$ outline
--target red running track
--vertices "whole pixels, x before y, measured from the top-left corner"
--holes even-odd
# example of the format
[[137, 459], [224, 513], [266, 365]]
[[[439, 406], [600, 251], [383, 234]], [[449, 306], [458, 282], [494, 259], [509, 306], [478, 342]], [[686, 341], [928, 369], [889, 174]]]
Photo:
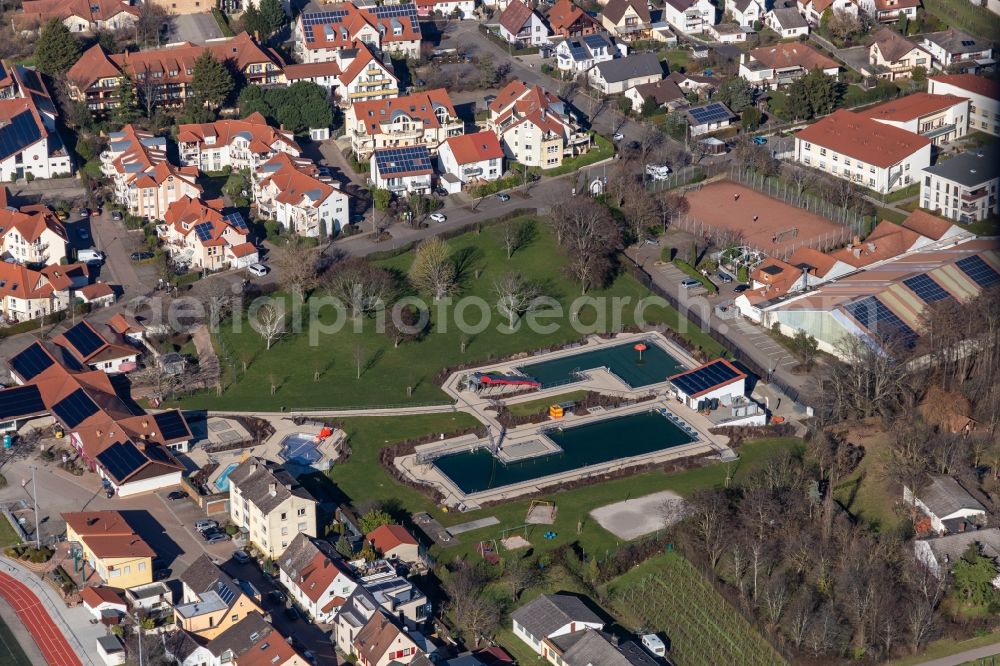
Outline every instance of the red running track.
[[65, 637], [53, 621], [45, 607], [28, 587], [6, 573], [0, 573], [0, 594], [10, 605], [33, 637], [38, 647], [50, 666], [82, 666], [81, 660], [74, 652]]

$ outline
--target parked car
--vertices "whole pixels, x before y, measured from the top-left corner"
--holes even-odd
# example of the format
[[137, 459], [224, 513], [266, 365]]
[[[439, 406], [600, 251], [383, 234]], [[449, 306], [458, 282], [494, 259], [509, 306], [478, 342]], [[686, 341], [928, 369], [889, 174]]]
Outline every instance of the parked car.
[[624, 134], [620, 132], [615, 132], [612, 137], [613, 142], [619, 142], [623, 140], [624, 138]]
[[248, 272], [253, 275], [259, 277], [266, 276], [270, 269], [263, 264], [259, 263], [254, 263], [247, 268]]
[[219, 523], [217, 521], [209, 519], [204, 519], [196, 521], [195, 525], [196, 531], [203, 532], [210, 529], [216, 529], [219, 527]]
[[[283, 605], [286, 601], [287, 598], [285, 594], [279, 590], [273, 590], [268, 593], [269, 598], [276, 604], [280, 604]], [[241, 550], [236, 552], [242, 552]]]
[[497, 199], [502, 202], [506, 202], [510, 200], [510, 195], [502, 192], [496, 194]]
[[86, 207], [80, 207], [82, 208], [78, 209], [78, 213], [80, 217], [89, 217], [91, 213], [90, 209]]
[[691, 278], [687, 278], [680, 283], [684, 289], [690, 289], [695, 287], [702, 286], [702, 283], [698, 280]]
[[78, 249], [77, 256], [78, 261], [89, 264], [101, 264], [105, 259], [105, 255], [100, 251], [88, 248], [79, 250]]
[[67, 220], [69, 216], [67, 212], [64, 210], [57, 210], [56, 215], [59, 220]]
[[746, 284], [739, 284], [734, 288], [734, 292], [737, 293], [741, 293], [750, 289], [750, 285]]
[[667, 178], [671, 172], [670, 167], [666, 165], [652, 164], [647, 164], [645, 168], [646, 174], [655, 180], [663, 180]]
[[233, 559], [240, 564], [246, 564], [250, 562], [252, 558], [245, 551], [241, 550], [235, 550], [232, 555], [232, 559]]
[[141, 261], [153, 259], [155, 255], [151, 252], [142, 251], [140, 252], [134, 252], [130, 254], [130, 259], [133, 261]]
[[720, 270], [717, 273], [718, 277], [722, 282], [727, 284], [733, 282], [734, 278], [729, 274], [724, 271]]
[[217, 531], [205, 540], [209, 545], [229, 540], [230, 538], [225, 532]]
[[765, 145], [767, 142], [767, 138], [762, 136], [757, 136], [752, 139], [754, 144], [759, 145]]
[[290, 606], [285, 609], [285, 615], [288, 620], [293, 621], [297, 621], [299, 618], [299, 614], [297, 610], [294, 606]]
[[439, 186], [433, 189], [434, 194], [440, 197], [446, 197], [449, 195], [448, 191], [444, 188]]
[[111, 219], [115, 221], [122, 221], [123, 219], [123, 214], [119, 211], [114, 209], [111, 213]]
[[446, 221], [447, 217], [441, 213], [433, 213], [429, 216], [432, 221], [440, 223]]
[[189, 497], [189, 495], [186, 491], [176, 490], [178, 491], [173, 491], [168, 494], [167, 497], [168, 500], [180, 500]]

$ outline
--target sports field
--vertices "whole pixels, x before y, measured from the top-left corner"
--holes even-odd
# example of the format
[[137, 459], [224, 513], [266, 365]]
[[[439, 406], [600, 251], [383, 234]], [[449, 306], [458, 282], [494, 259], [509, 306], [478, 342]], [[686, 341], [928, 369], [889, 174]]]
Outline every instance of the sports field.
[[0, 664], [12, 666], [32, 666], [31, 662], [20, 646], [13, 634], [7, 625], [0, 618]]
[[823, 250], [850, 239], [850, 231], [845, 227], [830, 221], [818, 215], [790, 205], [727, 179], [707, 184], [684, 193], [689, 204], [688, 221], [678, 225], [686, 231], [698, 233], [701, 222], [706, 233], [717, 230], [742, 237], [742, 243], [756, 248], [771, 256], [784, 257], [799, 247], [808, 246]]

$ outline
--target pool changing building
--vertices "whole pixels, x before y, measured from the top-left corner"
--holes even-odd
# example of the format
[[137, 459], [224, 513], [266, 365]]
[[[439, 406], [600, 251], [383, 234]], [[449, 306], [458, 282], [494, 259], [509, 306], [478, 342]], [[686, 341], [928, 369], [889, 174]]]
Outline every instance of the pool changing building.
[[668, 379], [677, 400], [692, 410], [711, 412], [717, 425], [735, 426], [740, 425], [760, 426], [766, 423], [766, 412], [746, 396], [746, 386], [747, 374], [725, 359], [720, 358], [709, 362], [699, 367], [672, 376]]

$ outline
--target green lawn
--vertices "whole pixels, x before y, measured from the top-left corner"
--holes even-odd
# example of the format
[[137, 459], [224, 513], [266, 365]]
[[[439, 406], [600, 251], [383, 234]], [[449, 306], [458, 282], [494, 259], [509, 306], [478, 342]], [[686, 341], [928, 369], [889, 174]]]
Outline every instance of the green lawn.
[[[484, 307], [494, 308], [490, 325], [479, 333], [462, 333], [456, 324], [454, 305], [432, 308], [431, 330], [421, 341], [405, 343], [396, 348], [388, 337], [375, 331], [374, 320], [364, 320], [358, 333], [349, 318], [339, 318], [345, 325], [337, 332], [321, 333], [310, 340], [310, 316], [307, 302], [301, 329], [267, 349], [264, 340], [244, 322], [240, 332], [227, 322], [215, 339], [223, 365], [225, 389], [219, 397], [213, 390], [181, 398], [177, 404], [186, 409], [204, 408], [273, 411], [283, 409], [377, 406], [448, 402], [433, 378], [443, 369], [461, 364], [485, 363], [520, 352], [577, 341], [588, 333], [628, 326], [634, 322], [635, 306], [650, 293], [629, 275], [619, 275], [607, 289], [589, 292], [587, 297], [599, 297], [605, 316], [598, 321], [594, 307], [584, 307], [574, 321], [568, 305], [580, 295], [579, 287], [562, 270], [564, 259], [546, 225], [539, 221], [535, 239], [508, 261], [501, 242], [501, 229], [497, 226], [449, 240], [456, 263], [460, 265], [460, 291], [454, 302], [466, 296], [479, 296]], [[535, 332], [525, 326], [511, 335], [504, 318], [495, 312], [494, 281], [509, 270], [517, 272], [541, 285], [542, 293], [559, 301], [563, 312], [549, 311], [538, 322], [555, 326], [555, 332]], [[649, 323], [662, 323], [683, 332], [711, 358], [724, 353], [719, 344], [683, 319], [674, 308], [653, 305], [644, 312]], [[405, 275], [413, 259], [412, 252], [379, 263]], [[336, 309], [325, 305], [315, 313], [320, 326], [331, 327], [338, 319]], [[464, 320], [474, 325], [482, 320], [478, 306], [465, 309]], [[614, 323], [614, 304], [622, 304], [620, 323]], [[361, 351], [361, 378], [357, 378], [357, 351]], [[570, 325], [573, 321], [591, 327], [589, 331]], [[268, 390], [272, 383], [277, 387], [273, 397]], [[242, 372], [242, 362], [248, 362], [248, 371]]]
[[585, 390], [578, 390], [564, 393], [541, 399], [528, 401], [507, 406], [509, 412], [515, 416], [526, 416], [538, 413], [543, 410], [552, 405], [568, 402], [578, 401], [586, 396], [588, 392]]
[[0, 548], [4, 548], [19, 543], [20, 539], [14, 529], [6, 519], [0, 517]]
[[980, 37], [992, 39], [1000, 32], [1000, 17], [983, 7], [975, 6], [964, 0], [926, 0], [923, 4], [925, 10], [933, 14], [946, 23], [951, 27], [966, 31]]
[[965, 651], [1000, 642], [1000, 632], [994, 632], [966, 640], [958, 641], [949, 638], [941, 639], [930, 644], [921, 654], [890, 662], [887, 666], [915, 666], [924, 662], [960, 653]]
[[33, 666], [25, 653], [9, 628], [1, 619], [0, 621], [0, 662], [6, 666]]
[[878, 221], [884, 220], [888, 220], [898, 224], [902, 223], [906, 219], [907, 215], [896, 211], [896, 210], [885, 207], [876, 206], [876, 213]]
[[674, 49], [664, 50], [659, 53], [659, 59], [666, 62], [668, 66], [668, 72], [675, 72], [680, 71], [686, 68], [690, 60], [690, 53], [687, 49]]
[[614, 153], [614, 147], [610, 140], [596, 133], [591, 133], [595, 145], [590, 148], [587, 153], [578, 156], [565, 159], [560, 166], [550, 169], [543, 169], [533, 166], [529, 171], [547, 176], [558, 176], [577, 171], [582, 168], [612, 157]]

